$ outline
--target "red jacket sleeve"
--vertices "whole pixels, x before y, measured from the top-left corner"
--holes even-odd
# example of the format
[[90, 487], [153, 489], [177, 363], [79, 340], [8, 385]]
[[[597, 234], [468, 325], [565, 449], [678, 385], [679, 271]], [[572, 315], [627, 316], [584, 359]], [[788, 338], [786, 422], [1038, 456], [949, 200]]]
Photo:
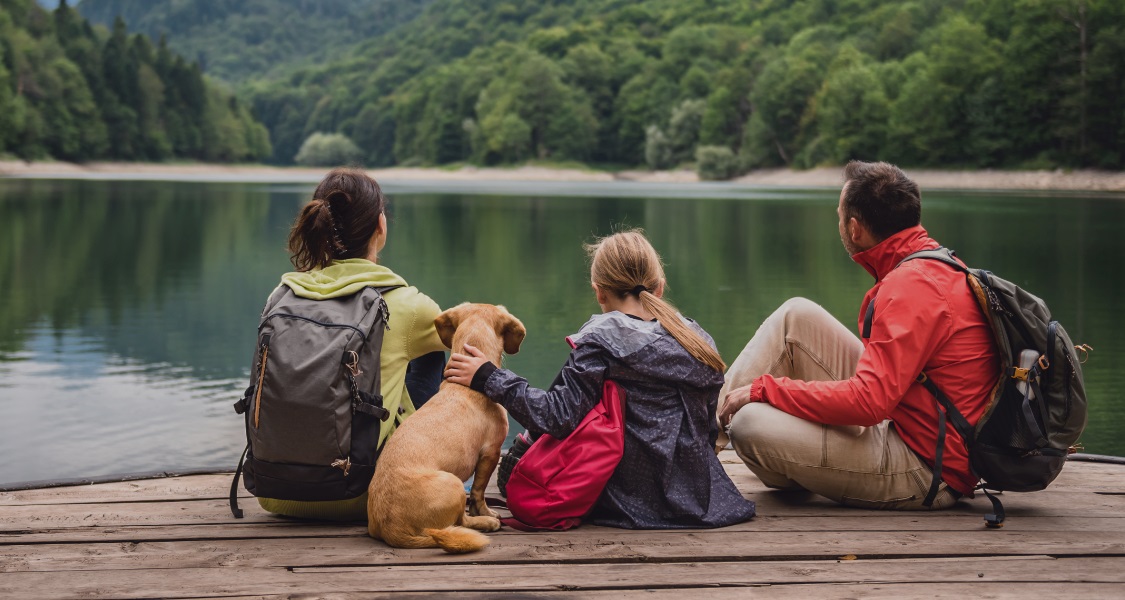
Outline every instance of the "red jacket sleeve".
[[787, 413], [809, 421], [826, 424], [872, 426], [888, 418], [915, 380], [936, 348], [951, 334], [952, 312], [943, 289], [921, 270], [904, 266], [886, 278], [874, 298], [875, 310], [870, 337], [861, 356], [854, 377], [840, 381], [803, 381], [765, 375], [754, 381], [753, 400], [764, 401]]

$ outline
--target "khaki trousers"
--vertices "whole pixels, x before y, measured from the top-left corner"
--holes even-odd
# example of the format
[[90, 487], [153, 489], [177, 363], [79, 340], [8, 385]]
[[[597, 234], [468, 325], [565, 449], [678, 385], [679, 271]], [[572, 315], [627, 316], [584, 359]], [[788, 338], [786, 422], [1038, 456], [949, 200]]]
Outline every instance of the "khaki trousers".
[[[933, 471], [905, 445], [889, 420], [872, 427], [826, 425], [802, 420], [762, 402], [753, 402], [736, 412], [728, 433], [737, 455], [769, 487], [783, 489], [805, 489], [848, 506], [885, 509], [926, 510], [921, 504], [929, 489]], [[844, 380], [854, 375], [863, 347], [859, 339], [820, 306], [803, 298], [790, 299], [766, 319], [729, 369], [720, 399], [730, 390], [747, 385], [763, 373], [803, 380]], [[956, 503], [956, 495], [943, 482], [931, 508], [946, 508]]]

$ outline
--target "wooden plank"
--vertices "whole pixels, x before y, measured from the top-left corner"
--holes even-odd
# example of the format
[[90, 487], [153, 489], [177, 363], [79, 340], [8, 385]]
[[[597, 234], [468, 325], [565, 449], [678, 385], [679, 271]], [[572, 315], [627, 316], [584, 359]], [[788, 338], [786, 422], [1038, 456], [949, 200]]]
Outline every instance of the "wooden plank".
[[1119, 532], [1057, 532], [1047, 536], [1037, 533], [1009, 531], [985, 532], [971, 540], [962, 532], [760, 532], [753, 534], [717, 531], [696, 533], [655, 531], [626, 537], [616, 536], [616, 530], [601, 529], [595, 532], [544, 533], [491, 536], [491, 545], [481, 553], [454, 556], [435, 549], [417, 550], [395, 549], [366, 537], [253, 539], [0, 546], [0, 572], [235, 567], [323, 567], [343, 564], [373, 566], [472, 563], [534, 564], [548, 561], [573, 563], [828, 559], [851, 555], [859, 558], [1052, 555], [1057, 556], [1125, 555], [1125, 537]]
[[[1067, 491], [1092, 491], [1112, 493], [1125, 493], [1125, 465], [1088, 462], [1069, 462], [1054, 482], [1053, 481], [1046, 492]], [[725, 451], [719, 456], [726, 472], [744, 493], [762, 491], [769, 489], [742, 463], [732, 451]]]
[[[228, 498], [233, 473], [227, 474], [199, 475], [110, 483], [5, 492], [0, 492], [0, 505], [39, 505], [48, 504], [130, 502]], [[246, 490], [240, 487], [240, 498], [252, 498]]]
[[1044, 559], [1030, 559], [797, 561], [643, 564], [440, 565], [436, 566], [304, 568], [137, 569], [122, 577], [122, 571], [89, 571], [78, 577], [60, 577], [57, 573], [25, 572], [0, 575], [0, 596], [28, 598], [81, 597], [143, 598], [148, 597], [178, 598], [223, 595], [381, 593], [410, 591], [440, 593], [457, 592], [576, 591], [657, 589], [666, 588], [692, 589], [708, 585], [735, 587], [787, 584], [864, 584], [926, 583], [939, 586], [951, 583], [1088, 583], [1122, 585], [1125, 581], [1125, 558]]
[[[961, 600], [974, 597], [978, 598], [1024, 600], [1028, 598], [1081, 598], [1085, 600], [1119, 600], [1122, 596], [1119, 584], [1067, 583], [1023, 583], [1017, 586], [1007, 583], [980, 582], [966, 583], [946, 583], [936, 585], [931, 583], [913, 584], [892, 583], [860, 584], [786, 584], [736, 588], [717, 586], [669, 589], [595, 591], [582, 591], [581, 598], [591, 600], [607, 600], [644, 598], [650, 600], [696, 600], [746, 598], [765, 600], [849, 599], [864, 600], [900, 600], [947, 598]], [[460, 592], [456, 600], [575, 600], [575, 594], [571, 592]], [[408, 600], [433, 598], [433, 593], [400, 592], [392, 594], [335, 594], [331, 596], [334, 600], [357, 598], [376, 600]], [[227, 600], [292, 600], [289, 595], [265, 596], [250, 596], [226, 597]]]
[[[213, 474], [102, 484], [7, 492], [0, 492], [0, 505], [23, 505], [157, 501], [203, 499], [224, 499], [228, 497], [232, 474]], [[1125, 465], [1075, 462], [1067, 466], [1045, 494], [1057, 491], [1097, 491], [1111, 493], [1125, 493]], [[755, 494], [769, 490], [741, 462], [732, 451], [725, 451], [721, 457], [728, 473], [744, 493]], [[242, 489], [239, 497], [249, 498], [249, 494]], [[494, 485], [490, 493], [497, 495]]]
[[[183, 541], [326, 537], [367, 537], [365, 526], [357, 524], [342, 524], [275, 519], [257, 521], [192, 525], [119, 526], [46, 529], [31, 529], [0, 534], [0, 547], [8, 545]], [[849, 516], [817, 517], [760, 516], [751, 521], [715, 531], [749, 534], [766, 531], [813, 532], [922, 532], [927, 531], [964, 532], [975, 540], [975, 536], [994, 533], [985, 528], [979, 515], [951, 515], [940, 513], [910, 513], [898, 518], [875, 519]], [[1125, 515], [1117, 517], [1084, 517], [1022, 518], [1010, 521], [1003, 531], [1041, 532], [1113, 532], [1125, 534]], [[646, 531], [606, 529], [602, 536], [626, 539], [634, 535], [647, 535]], [[564, 535], [577, 538], [602, 529], [594, 526], [583, 526]], [[505, 528], [492, 536], [528, 535]]]
[[[144, 525], [172, 525], [236, 523], [230, 514], [226, 500], [203, 499], [195, 500], [133, 503], [112, 502], [108, 503], [41, 505], [0, 505], [0, 534], [36, 530], [74, 527]], [[1033, 494], [1004, 494], [1005, 505], [1012, 524], [1029, 517], [1112, 517], [1125, 515], [1125, 495], [1114, 495], [1085, 492], [1047, 492]], [[772, 491], [748, 496], [758, 502], [758, 514], [797, 517], [849, 517], [881, 520], [919, 518], [920, 513], [889, 512], [846, 508], [803, 492], [782, 492]], [[953, 508], [939, 512], [943, 516], [966, 516], [980, 519], [989, 506], [986, 500], [982, 497], [969, 501], [963, 501]], [[247, 517], [242, 522], [261, 522], [278, 520], [261, 509], [255, 501], [243, 502]]]

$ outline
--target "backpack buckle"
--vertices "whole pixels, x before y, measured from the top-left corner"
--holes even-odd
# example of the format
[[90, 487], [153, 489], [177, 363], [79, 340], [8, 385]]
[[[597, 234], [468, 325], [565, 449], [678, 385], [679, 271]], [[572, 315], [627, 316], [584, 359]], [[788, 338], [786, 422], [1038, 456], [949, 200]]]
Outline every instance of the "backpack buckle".
[[1013, 367], [1011, 378], [1026, 382], [1029, 380], [1031, 370], [1029, 368]]
[[1038, 360], [1038, 364], [1041, 370], [1045, 371], [1050, 368], [1050, 363], [1047, 359], [1045, 355], [1040, 355]]

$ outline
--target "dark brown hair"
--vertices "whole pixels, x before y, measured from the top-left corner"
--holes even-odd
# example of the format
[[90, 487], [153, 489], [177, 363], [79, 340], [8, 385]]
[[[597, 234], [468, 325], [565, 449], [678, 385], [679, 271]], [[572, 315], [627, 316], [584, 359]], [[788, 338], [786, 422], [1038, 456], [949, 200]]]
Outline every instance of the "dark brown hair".
[[359, 169], [337, 168], [328, 173], [315, 190], [312, 201], [303, 207], [293, 225], [288, 240], [288, 247], [293, 265], [301, 272], [328, 267], [333, 260], [366, 257], [370, 241], [379, 225], [379, 217], [385, 210], [386, 200], [377, 182]]
[[866, 227], [877, 240], [881, 241], [901, 231], [920, 224], [921, 212], [920, 188], [902, 170], [891, 164], [883, 162], [870, 163], [852, 160], [846, 166], [844, 171], [846, 186], [843, 197], [844, 218], [854, 217]]

